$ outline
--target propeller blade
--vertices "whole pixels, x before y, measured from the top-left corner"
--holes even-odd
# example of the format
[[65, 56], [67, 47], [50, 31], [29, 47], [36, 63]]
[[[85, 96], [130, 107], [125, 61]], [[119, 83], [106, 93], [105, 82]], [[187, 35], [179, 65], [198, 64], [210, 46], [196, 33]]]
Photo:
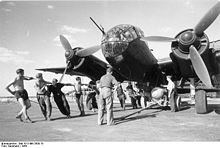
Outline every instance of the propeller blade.
[[212, 7], [204, 16], [200, 21], [195, 27], [194, 29], [196, 34], [199, 35], [201, 35], [215, 20], [219, 14], [220, 12], [220, 1], [218, 1], [217, 4]]
[[91, 55], [101, 49], [101, 46], [99, 45], [95, 46], [94, 46], [80, 50], [76, 52], [76, 55], [80, 57], [85, 57]]
[[192, 44], [190, 47], [190, 58], [194, 69], [196, 73], [200, 79], [207, 87], [212, 88], [212, 85], [208, 71], [205, 64], [200, 55], [196, 49]]
[[159, 36], [149, 36], [147, 37], [142, 37], [141, 39], [143, 40], [155, 42], [172, 42], [177, 40], [174, 38]]
[[68, 40], [62, 35], [60, 35], [60, 40], [62, 45], [65, 50], [72, 50], [71, 46]]
[[63, 78], [66, 73], [67, 69], [68, 69], [69, 61], [68, 61], [65, 69], [59, 81], [60, 84]]

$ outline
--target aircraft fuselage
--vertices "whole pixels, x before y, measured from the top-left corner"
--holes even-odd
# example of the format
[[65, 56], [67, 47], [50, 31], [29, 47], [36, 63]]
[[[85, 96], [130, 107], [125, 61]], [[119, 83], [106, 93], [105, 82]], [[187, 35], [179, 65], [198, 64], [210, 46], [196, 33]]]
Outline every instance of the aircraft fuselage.
[[104, 56], [111, 66], [129, 80], [133, 81], [144, 82], [148, 81], [154, 83], [162, 83], [158, 81], [162, 80], [162, 74], [158, 69], [157, 60], [153, 55], [150, 50], [148, 46], [144, 41], [140, 40], [140, 38], [144, 36], [143, 32], [138, 28], [134, 26], [130, 25], [118, 25], [109, 30], [106, 34], [104, 34], [102, 42], [102, 51]]

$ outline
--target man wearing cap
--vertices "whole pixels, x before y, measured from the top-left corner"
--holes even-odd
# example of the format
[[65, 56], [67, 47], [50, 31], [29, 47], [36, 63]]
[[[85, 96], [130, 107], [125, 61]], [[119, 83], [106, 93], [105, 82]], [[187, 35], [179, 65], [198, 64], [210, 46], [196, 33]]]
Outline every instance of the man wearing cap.
[[[6, 89], [8, 91], [13, 95], [16, 97], [17, 101], [21, 104], [22, 108], [21, 110], [16, 117], [18, 119], [20, 119], [20, 121], [24, 121], [22, 119], [22, 114], [23, 114], [25, 118], [25, 122], [27, 122], [32, 123], [32, 122], [27, 113], [27, 111], [31, 106], [27, 91], [25, 90], [24, 85], [24, 80], [30, 80], [35, 79], [32, 77], [24, 76], [24, 70], [22, 69], [17, 69], [16, 72], [18, 76], [16, 77], [14, 81], [7, 86]], [[12, 91], [10, 88], [10, 86], [13, 86], [15, 91]]]
[[46, 86], [47, 84], [51, 84], [51, 83], [44, 80], [43, 77], [42, 73], [37, 73], [36, 75], [36, 79], [37, 79], [34, 86], [37, 92], [36, 97], [37, 95], [37, 99], [39, 103], [40, 108], [44, 116], [45, 120], [46, 120], [50, 121], [51, 119], [50, 120], [52, 110], [52, 106], [50, 101], [50, 97], [47, 96], [46, 91]]
[[103, 124], [104, 116], [104, 112], [106, 106], [107, 116], [107, 125], [114, 125], [113, 112], [113, 102], [112, 89], [113, 85], [118, 85], [118, 83], [114, 76], [112, 76], [112, 68], [108, 68], [106, 71], [106, 74], [101, 77], [100, 82], [101, 91], [99, 97], [98, 117], [98, 125], [102, 125]]

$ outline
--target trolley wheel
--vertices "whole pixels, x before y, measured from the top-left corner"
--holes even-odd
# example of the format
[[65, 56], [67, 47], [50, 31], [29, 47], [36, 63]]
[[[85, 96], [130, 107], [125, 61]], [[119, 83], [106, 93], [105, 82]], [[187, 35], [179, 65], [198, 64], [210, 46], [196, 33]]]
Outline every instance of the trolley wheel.
[[207, 101], [206, 91], [204, 90], [198, 90], [195, 95], [195, 103], [196, 113], [201, 114], [207, 113], [208, 112]]

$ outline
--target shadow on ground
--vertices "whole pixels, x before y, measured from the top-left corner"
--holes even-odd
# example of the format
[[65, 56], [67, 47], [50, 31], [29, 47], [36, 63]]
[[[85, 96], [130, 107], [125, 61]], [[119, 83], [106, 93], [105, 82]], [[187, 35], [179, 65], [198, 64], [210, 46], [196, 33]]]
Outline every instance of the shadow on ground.
[[142, 119], [147, 118], [151, 118], [156, 117], [157, 114], [156, 113], [163, 111], [161, 110], [163, 109], [159, 110], [149, 113], [141, 115], [133, 116], [135, 117], [131, 117], [127, 118], [129, 117], [124, 118], [124, 116], [116, 118], [114, 118], [115, 122], [115, 124], [120, 124], [131, 121]]
[[208, 104], [208, 113], [215, 112], [216, 114], [220, 114], [220, 105], [218, 104]]

